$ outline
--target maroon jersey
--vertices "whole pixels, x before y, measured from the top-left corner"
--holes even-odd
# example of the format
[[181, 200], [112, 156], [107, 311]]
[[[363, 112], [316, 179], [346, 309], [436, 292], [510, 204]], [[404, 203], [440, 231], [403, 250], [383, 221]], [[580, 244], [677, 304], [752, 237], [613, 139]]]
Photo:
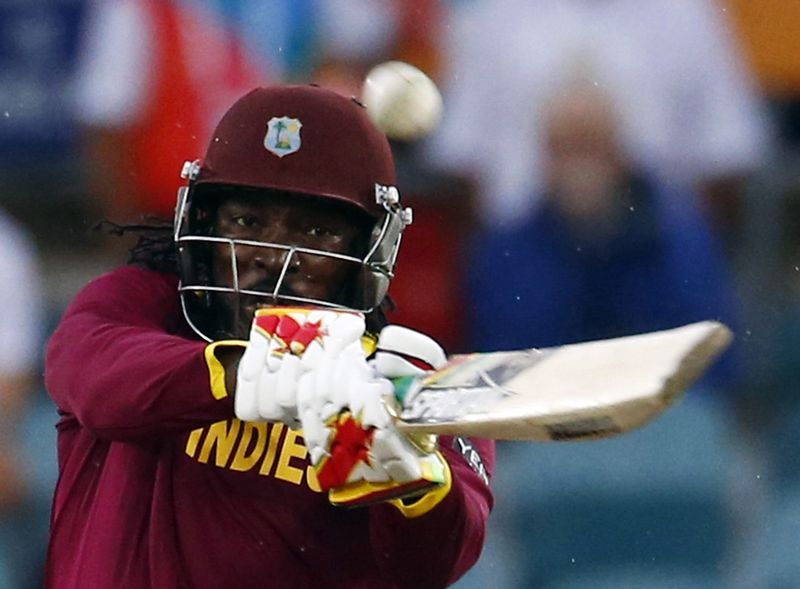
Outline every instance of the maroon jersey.
[[330, 588], [441, 587], [461, 576], [479, 557], [492, 498], [481, 464], [490, 472], [495, 458], [492, 442], [442, 438], [439, 443], [454, 476], [449, 494], [431, 510], [411, 518], [389, 503], [351, 510], [333, 507], [318, 487], [300, 434], [280, 424], [246, 423], [233, 418], [232, 398], [212, 392], [205, 343], [190, 335], [179, 311], [175, 277], [128, 266], [93, 281], [73, 300], [48, 347], [45, 382], [62, 415], [58, 424], [60, 477], [55, 495], [47, 569], [47, 588], [175, 588], [326, 587]]

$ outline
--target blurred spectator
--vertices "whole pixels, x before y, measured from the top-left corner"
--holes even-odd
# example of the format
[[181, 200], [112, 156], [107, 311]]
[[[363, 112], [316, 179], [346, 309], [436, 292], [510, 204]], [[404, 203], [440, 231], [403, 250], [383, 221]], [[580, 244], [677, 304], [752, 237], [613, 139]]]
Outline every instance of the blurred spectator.
[[85, 37], [83, 67], [79, 75], [77, 97], [78, 115], [86, 130], [86, 141], [93, 192], [105, 217], [120, 221], [128, 220], [137, 213], [150, 213], [170, 217], [174, 214], [175, 192], [182, 163], [201, 154], [210, 138], [211, 127], [232, 99], [271, 80], [265, 58], [250, 53], [231, 22], [212, 10], [214, 2], [185, 2], [178, 0], [119, 0], [112, 2], [98, 0], [92, 4]]
[[453, 19], [448, 51], [449, 63], [445, 87], [445, 122], [431, 153], [446, 167], [474, 177], [478, 184], [486, 223], [513, 225], [535, 206], [544, 182], [541, 107], [552, 88], [560, 86], [577, 61], [584, 60], [598, 76], [596, 83], [613, 96], [622, 114], [620, 138], [628, 155], [671, 184], [690, 185], [701, 190], [720, 227], [732, 232], [740, 222], [738, 208], [741, 177], [761, 164], [766, 144], [764, 121], [723, 12], [715, 0], [604, 0], [596, 1], [574, 0], [478, 0], [463, 4]]
[[[582, 70], [542, 103], [542, 170], [545, 186], [538, 198], [540, 205], [512, 227], [489, 227], [475, 239], [468, 262], [468, 294], [473, 350], [488, 350], [542, 347], [668, 328], [699, 320], [716, 319], [735, 324], [735, 298], [725, 259], [694, 194], [666, 186], [628, 157], [623, 149], [616, 107], [597, 77]], [[501, 448], [497, 482], [498, 500], [495, 536], [512, 546], [523, 546], [519, 560], [506, 566], [518, 569], [516, 587], [551, 587], [596, 565], [612, 570], [619, 563], [655, 571], [651, 579], [666, 578], [665, 565], [714, 576], [724, 556], [724, 457], [725, 418], [705, 396], [700, 403], [673, 413], [660, 425], [629, 438], [561, 450], [522, 445]], [[705, 383], [716, 388], [733, 385], [735, 375], [732, 357], [728, 357]], [[641, 579], [625, 584], [610, 571], [606, 585], [578, 584], [574, 587], [654, 587]], [[714, 452], [695, 455], [688, 440], [697, 438]], [[631, 466], [642, 460], [660, 463], [644, 475]], [[711, 587], [703, 582], [673, 585], [684, 587]], [[658, 554], [659, 563], [650, 563], [650, 554]], [[563, 465], [564, 458], [580, 468]], [[661, 480], [653, 484], [654, 470]], [[477, 566], [492, 566], [491, 559]]]
[[37, 265], [31, 243], [20, 228], [0, 210], [0, 248], [4, 255], [0, 258], [0, 299], [4, 302], [0, 314], [0, 585], [3, 589], [22, 587], [25, 580], [39, 573], [28, 570], [34, 560], [43, 556], [38, 551], [42, 546], [28, 540], [38, 531], [35, 523], [28, 517], [32, 508], [28, 474], [39, 466], [27, 463], [23, 451], [26, 446], [24, 422], [36, 388], [42, 338], [42, 300]]
[[674, 327], [689, 322], [712, 318], [734, 322], [734, 295], [724, 259], [693, 194], [664, 185], [625, 155], [618, 132], [618, 117], [606, 93], [594, 85], [591, 76], [571, 81], [541, 109], [543, 142], [542, 171], [546, 184], [541, 194], [530, 196], [540, 200], [539, 206], [511, 228], [489, 228], [475, 241], [469, 265], [469, 294], [474, 315], [472, 340], [475, 349], [490, 350], [554, 345]]

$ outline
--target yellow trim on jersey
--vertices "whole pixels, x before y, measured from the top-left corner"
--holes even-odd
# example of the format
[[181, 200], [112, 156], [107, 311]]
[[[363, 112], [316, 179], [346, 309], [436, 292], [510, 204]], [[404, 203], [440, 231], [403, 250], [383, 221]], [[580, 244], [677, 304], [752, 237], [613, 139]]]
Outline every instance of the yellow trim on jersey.
[[438, 452], [437, 453], [445, 469], [445, 482], [426, 494], [410, 503], [406, 503], [401, 499], [396, 499], [388, 502], [394, 506], [408, 519], [416, 518], [426, 514], [436, 507], [449, 493], [452, 487], [452, 474], [447, 460]]
[[204, 354], [209, 373], [211, 392], [215, 399], [220, 400], [226, 398], [229, 394], [225, 385], [226, 375], [224, 367], [216, 356], [216, 350], [220, 347], [236, 347], [247, 348], [247, 342], [240, 340], [225, 340], [214, 342], [205, 347]]

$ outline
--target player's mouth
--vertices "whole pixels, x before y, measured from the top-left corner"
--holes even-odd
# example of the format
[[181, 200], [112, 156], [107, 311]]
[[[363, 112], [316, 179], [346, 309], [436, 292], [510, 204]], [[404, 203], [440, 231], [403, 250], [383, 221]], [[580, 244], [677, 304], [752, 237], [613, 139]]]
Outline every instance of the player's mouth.
[[241, 295], [240, 302], [240, 306], [242, 310], [247, 317], [252, 317], [256, 309], [263, 308], [269, 308], [282, 305], [301, 306], [307, 306], [302, 303], [290, 300], [287, 300], [283, 297], [293, 297], [302, 298], [301, 295], [284, 282], [275, 293], [275, 284], [262, 282], [242, 289], [252, 291], [261, 292], [265, 295]]

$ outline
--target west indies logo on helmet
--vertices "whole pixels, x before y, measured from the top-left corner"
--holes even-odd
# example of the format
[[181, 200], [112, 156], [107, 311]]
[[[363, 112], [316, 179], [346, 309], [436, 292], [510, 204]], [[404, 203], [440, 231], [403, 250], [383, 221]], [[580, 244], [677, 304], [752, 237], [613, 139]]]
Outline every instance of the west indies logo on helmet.
[[274, 117], [268, 121], [267, 132], [264, 139], [264, 146], [266, 149], [280, 157], [293, 153], [299, 150], [301, 146], [300, 130], [303, 125], [297, 118], [283, 117]]
[[[179, 291], [184, 314], [191, 328], [208, 341], [230, 337], [247, 337], [230, 325], [220, 324], [220, 305], [244, 307], [243, 301], [257, 301], [257, 306], [280, 305], [304, 305], [355, 310], [369, 314], [380, 311], [392, 279], [403, 229], [411, 222], [411, 209], [401, 207], [391, 150], [385, 135], [372, 123], [361, 103], [328, 90], [309, 85], [257, 88], [238, 100], [223, 116], [213, 134], [204, 158], [184, 163], [182, 175], [188, 183], [178, 190], [174, 234], [180, 267]], [[214, 215], [221, 201], [231, 194], [247, 193], [267, 202], [277, 193], [286, 198], [342, 208], [355, 223], [364, 223], [369, 227], [362, 250], [352, 254], [302, 247], [295, 244], [258, 241], [214, 234]], [[291, 286], [287, 277], [306, 259], [318, 257], [353, 265], [351, 277], [334, 295], [321, 299], [300, 296]], [[255, 286], [240, 283], [240, 262], [245, 247], [280, 257], [281, 267], [269, 283]], [[232, 276], [225, 284], [215, 277], [213, 251], [226, 250]]]

